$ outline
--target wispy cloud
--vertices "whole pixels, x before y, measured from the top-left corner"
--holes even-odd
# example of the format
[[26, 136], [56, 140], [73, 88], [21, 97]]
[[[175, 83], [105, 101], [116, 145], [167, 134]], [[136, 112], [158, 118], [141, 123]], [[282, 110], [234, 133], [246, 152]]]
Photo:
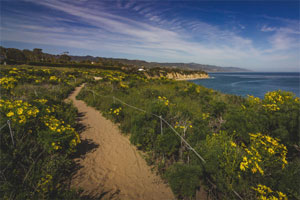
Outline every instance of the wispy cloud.
[[274, 27], [269, 27], [265, 25], [261, 28], [262, 33], [263, 32], [272, 32], [276, 30], [276, 28]]
[[283, 50], [290, 49], [292, 47], [299, 47], [299, 38], [293, 37], [291, 36], [287, 33], [283, 31], [278, 31], [271, 37], [270, 38], [270, 42], [272, 45], [272, 51], [279, 50]]
[[270, 52], [286, 50], [292, 50], [290, 49], [296, 50], [299, 54], [300, 42], [300, 26], [299, 21], [281, 18], [279, 17], [272, 17], [264, 16], [265, 18], [277, 21], [282, 22], [282, 25], [276, 27], [272, 26], [263, 25], [261, 28], [262, 33], [263, 32], [268, 32], [272, 34], [268, 39], [271, 45], [271, 48], [270, 48], [265, 51]]

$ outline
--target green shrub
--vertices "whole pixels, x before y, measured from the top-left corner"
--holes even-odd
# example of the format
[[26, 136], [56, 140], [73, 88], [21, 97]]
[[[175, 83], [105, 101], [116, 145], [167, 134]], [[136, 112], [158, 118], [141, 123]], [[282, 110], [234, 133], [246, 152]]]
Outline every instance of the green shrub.
[[200, 166], [187, 165], [178, 163], [173, 165], [167, 169], [165, 176], [166, 177], [173, 192], [177, 197], [178, 198], [187, 198], [194, 197], [196, 193], [196, 190], [200, 188], [200, 180], [203, 175], [202, 170]]

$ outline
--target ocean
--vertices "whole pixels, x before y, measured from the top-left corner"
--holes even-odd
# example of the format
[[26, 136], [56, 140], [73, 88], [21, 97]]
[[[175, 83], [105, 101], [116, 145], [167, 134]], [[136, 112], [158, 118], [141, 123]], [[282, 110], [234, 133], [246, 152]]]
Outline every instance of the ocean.
[[237, 72], [235, 73], [209, 73], [210, 79], [203, 79], [191, 80], [191, 82], [222, 92], [222, 93], [231, 94], [242, 96], [252, 95], [256, 97], [263, 98], [266, 92], [277, 90], [281, 90], [293, 92], [296, 96], [300, 97], [300, 72]]

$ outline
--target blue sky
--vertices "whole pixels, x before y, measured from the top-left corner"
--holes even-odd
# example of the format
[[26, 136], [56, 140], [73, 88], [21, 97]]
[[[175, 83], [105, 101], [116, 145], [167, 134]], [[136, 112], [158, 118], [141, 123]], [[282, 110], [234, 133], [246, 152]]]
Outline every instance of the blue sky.
[[224, 66], [242, 67], [256, 71], [299, 71], [300, 54], [299, 1], [206, 1], [136, 1], [106, 0], [102, 1], [76, 0], [65, 1], [57, 0], [25, 0], [21, 1], [7, 0], [1, 0], [1, 45], [5, 47], [11, 47], [23, 49], [42, 48], [44, 52], [57, 54], [68, 50], [71, 55], [86, 55], [123, 58], [162, 62], [192, 62]]

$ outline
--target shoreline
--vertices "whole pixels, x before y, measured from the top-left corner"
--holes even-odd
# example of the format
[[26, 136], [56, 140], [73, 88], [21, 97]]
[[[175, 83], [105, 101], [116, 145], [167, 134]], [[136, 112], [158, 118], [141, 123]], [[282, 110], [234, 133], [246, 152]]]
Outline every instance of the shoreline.
[[211, 78], [209, 75], [208, 77], [204, 77], [192, 78], [187, 78], [175, 79], [173, 80], [180, 81], [185, 81], [192, 80], [205, 79], [211, 79]]

